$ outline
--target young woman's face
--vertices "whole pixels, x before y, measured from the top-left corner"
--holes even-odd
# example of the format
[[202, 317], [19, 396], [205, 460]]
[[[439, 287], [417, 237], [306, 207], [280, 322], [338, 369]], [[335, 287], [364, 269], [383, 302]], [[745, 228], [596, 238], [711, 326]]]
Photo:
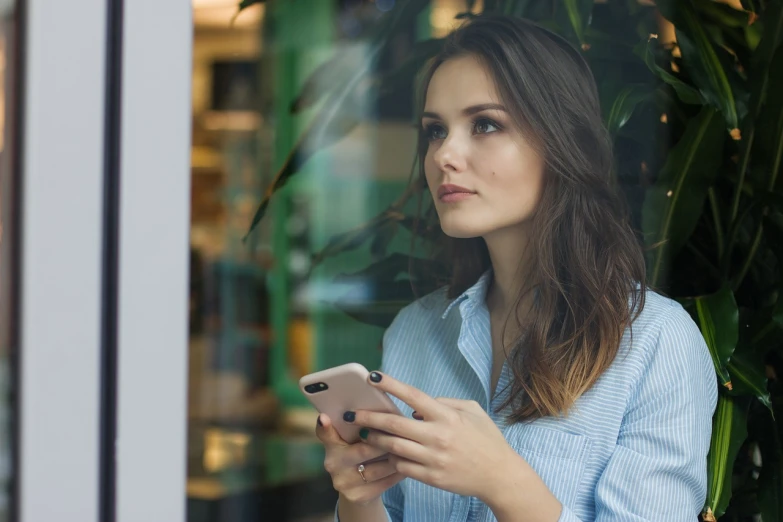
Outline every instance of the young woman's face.
[[502, 106], [493, 81], [484, 66], [471, 55], [445, 61], [435, 72], [428, 87], [422, 122], [429, 144], [424, 163], [425, 175], [444, 233], [457, 238], [485, 237], [499, 230], [524, 226], [531, 216], [539, 200], [543, 185], [544, 161], [533, 149], [531, 145], [512, 124], [512, 119]]

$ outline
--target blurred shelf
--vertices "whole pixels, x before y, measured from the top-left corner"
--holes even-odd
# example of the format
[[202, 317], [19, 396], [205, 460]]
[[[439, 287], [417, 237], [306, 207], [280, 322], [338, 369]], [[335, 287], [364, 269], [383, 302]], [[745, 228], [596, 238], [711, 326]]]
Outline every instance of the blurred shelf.
[[285, 432], [274, 432], [193, 424], [189, 428], [189, 447], [187, 489], [187, 522], [261, 522], [271, 520], [282, 522], [307, 519], [317, 520], [333, 510], [338, 495], [332, 487], [330, 478], [323, 469], [323, 445], [311, 434], [307, 435]]

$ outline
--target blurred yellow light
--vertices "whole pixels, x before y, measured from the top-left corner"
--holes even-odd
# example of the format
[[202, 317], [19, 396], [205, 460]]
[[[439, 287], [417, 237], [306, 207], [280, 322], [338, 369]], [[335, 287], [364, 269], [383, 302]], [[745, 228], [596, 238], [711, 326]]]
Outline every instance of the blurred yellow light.
[[194, 23], [196, 27], [232, 28], [232, 18], [234, 27], [250, 27], [259, 25], [264, 13], [264, 4], [255, 4], [243, 10], [238, 14], [238, 6], [239, 2], [236, 0], [192, 0]]
[[192, 3], [194, 9], [206, 8], [223, 7], [232, 7], [236, 9], [239, 3], [238, 1], [234, 0], [193, 0]]

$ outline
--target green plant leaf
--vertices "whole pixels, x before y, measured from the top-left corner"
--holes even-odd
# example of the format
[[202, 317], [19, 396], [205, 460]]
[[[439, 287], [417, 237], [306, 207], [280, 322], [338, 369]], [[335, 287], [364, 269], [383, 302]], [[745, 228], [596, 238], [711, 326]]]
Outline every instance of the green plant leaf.
[[238, 5], [238, 10], [241, 11], [253, 5], [261, 3], [263, 3], [267, 0], [242, 0]]
[[671, 256], [684, 246], [694, 229], [700, 216], [707, 191], [714, 181], [719, 169], [725, 137], [724, 126], [719, 114], [714, 109], [704, 106], [698, 115], [690, 120], [681, 139], [670, 152], [655, 185], [647, 192], [642, 211], [642, 226], [647, 244], [655, 246], [651, 250], [650, 281], [655, 286], [663, 275]]
[[290, 109], [291, 113], [298, 113], [313, 106], [326, 94], [340, 87], [345, 85], [345, 79], [353, 74], [357, 68], [356, 64], [366, 59], [364, 55], [364, 49], [360, 46], [347, 46], [339, 48], [333, 56], [322, 63], [311, 73], [304, 82], [296, 98], [292, 101]]
[[708, 102], [721, 111], [730, 129], [739, 129], [740, 116], [729, 76], [734, 66], [725, 55], [723, 49], [719, 52], [712, 43], [703, 25], [687, 2], [678, 3], [679, 8], [677, 18], [677, 41], [682, 53], [683, 61], [688, 69], [694, 82]]
[[365, 82], [375, 62], [389, 43], [389, 39], [397, 27], [405, 25], [413, 20], [424, 9], [429, 5], [429, 1], [419, 0], [400, 0], [392, 11], [381, 18], [373, 41], [364, 59], [359, 64], [353, 74], [348, 76], [344, 84], [333, 89], [321, 109], [314, 117], [300, 137], [276, 174], [252, 218], [248, 231], [242, 241], [246, 241], [249, 235], [263, 218], [273, 195], [285, 185], [313, 155], [318, 150], [330, 145], [344, 136], [358, 123], [351, 115], [351, 108], [358, 94], [369, 82]]
[[445, 39], [427, 39], [415, 44], [410, 55], [400, 66], [389, 72], [374, 78], [373, 82], [380, 94], [399, 91], [401, 89], [412, 85], [417, 74], [425, 63], [442, 49]]
[[777, 180], [781, 178], [780, 172], [783, 168], [783, 97], [780, 93], [783, 88], [783, 46], [779, 46], [774, 55], [769, 67], [767, 91], [771, 95], [766, 97], [766, 101], [762, 106], [757, 122], [757, 131], [759, 135], [760, 155], [763, 158], [768, 171], [768, 178], [764, 181], [767, 190], [771, 191], [776, 188]]
[[708, 486], [707, 497], [704, 512], [713, 514], [716, 519], [724, 514], [732, 493], [731, 483], [733, 466], [740, 448], [747, 437], [747, 415], [742, 405], [735, 398], [721, 394], [718, 400], [716, 411], [713, 418], [713, 427], [711, 443], [708, 458]]
[[335, 281], [342, 283], [349, 282], [356, 279], [364, 281], [369, 280], [385, 280], [392, 281], [397, 280], [398, 276], [407, 272], [411, 262], [409, 256], [399, 253], [394, 253], [381, 260], [376, 261], [359, 271], [351, 273], [342, 273], [334, 277]]
[[744, 9], [752, 13], [756, 13], [759, 10], [757, 6], [758, 6], [758, 0], [741, 0], [741, 4]]
[[585, 44], [585, 29], [587, 26], [590, 18], [590, 14], [593, 8], [593, 0], [563, 0], [558, 13], [563, 12], [568, 20], [567, 25], [562, 21], [560, 16], [556, 17], [558, 22], [561, 27], [570, 27], [580, 44]]
[[[333, 100], [334, 104], [328, 105], [327, 109], [317, 114], [299, 137], [274, 177], [255, 213], [243, 241], [246, 242], [249, 236], [264, 216], [274, 194], [284, 187], [293, 176], [297, 174], [305, 163], [320, 149], [328, 147], [350, 132], [358, 124], [358, 120], [340, 110], [346, 99], [341, 95], [339, 100]], [[356, 85], [352, 85], [347, 89], [353, 92]]]
[[639, 56], [634, 55], [634, 45], [636, 41], [632, 43], [620, 39], [616, 36], [597, 29], [591, 26], [587, 26], [584, 31], [584, 38], [587, 45], [584, 56], [592, 63], [593, 72], [596, 73], [596, 61], [607, 62], [618, 62], [633, 63], [634, 67], [638, 65]]
[[387, 327], [402, 308], [413, 301], [419, 295], [424, 295], [436, 289], [442, 282], [443, 266], [435, 261], [418, 258], [411, 258], [406, 254], [394, 253], [383, 259], [374, 263], [355, 273], [337, 275], [334, 280], [337, 286], [351, 288], [331, 303], [352, 318], [364, 323], [383, 327]]
[[733, 28], [743, 28], [747, 26], [748, 22], [748, 14], [723, 3], [719, 3], [712, 0], [693, 0], [693, 4], [695, 8], [699, 13], [716, 24], [716, 28], [721, 29], [728, 27]]
[[730, 376], [733, 387], [732, 394], [737, 395], [751, 395], [757, 397], [760, 402], [772, 412], [772, 405], [769, 391], [767, 389], [767, 379], [763, 361], [757, 357], [748, 350], [735, 350], [727, 364], [727, 368]]
[[644, 84], [629, 85], [622, 89], [615, 99], [612, 105], [607, 118], [607, 128], [612, 136], [616, 135], [617, 131], [625, 125], [631, 117], [637, 106], [651, 99], [653, 92], [650, 87]]
[[705, 102], [698, 90], [656, 64], [654, 55], [651, 48], [652, 42], [657, 40], [653, 38], [646, 42], [640, 42], [634, 49], [634, 53], [642, 59], [650, 71], [654, 73], [657, 77], [672, 87], [681, 101], [686, 104], [701, 105]]
[[419, 284], [431, 285], [437, 288], [441, 283], [437, 280], [441, 279], [445, 268], [438, 262], [428, 259], [413, 257], [400, 253], [392, 253], [384, 259], [374, 262], [358, 272], [346, 274], [340, 274], [335, 277], [335, 282], [342, 283], [349, 283], [354, 280], [369, 281], [374, 281], [381, 284], [392, 281], [397, 281], [401, 276], [415, 281]]
[[707, 345], [717, 374], [723, 386], [729, 390], [733, 387], [730, 374], [727, 369], [727, 365], [735, 350], [739, 336], [739, 311], [733, 293], [726, 287], [716, 293], [680, 301], [698, 325]]
[[371, 242], [370, 253], [373, 260], [376, 260], [384, 257], [387, 253], [389, 245], [396, 235], [398, 227], [398, 221], [392, 221], [385, 226], [381, 227]]
[[313, 255], [311, 261], [313, 266], [317, 265], [327, 258], [353, 250], [359, 247], [376, 235], [384, 228], [405, 218], [404, 214], [397, 211], [387, 210], [353, 229], [343, 233], [333, 236], [322, 249]]
[[409, 280], [387, 282], [383, 285], [372, 289], [372, 299], [365, 299], [366, 288], [362, 286], [343, 294], [333, 305], [347, 315], [360, 322], [385, 328], [389, 326], [400, 310], [413, 301], [415, 296]]
[[763, 14], [764, 30], [760, 41], [753, 54], [750, 73], [748, 79], [750, 86], [751, 95], [750, 114], [755, 117], [758, 113], [768, 91], [768, 84], [770, 65], [783, 37], [783, 2], [773, 2]]
[[[777, 2], [768, 7], [764, 15], [765, 30], [753, 54], [748, 80], [750, 96], [748, 114], [743, 123], [742, 136], [742, 141], [740, 145], [740, 158], [738, 164], [738, 181], [735, 185], [734, 194], [730, 217], [731, 223], [737, 218], [742, 190], [745, 184], [751, 153], [756, 137], [757, 118], [769, 87], [769, 74], [772, 61], [783, 34], [783, 4]], [[769, 139], [765, 133], [762, 138]], [[765, 126], [771, 125], [767, 122]]]
[[712, 43], [708, 31], [710, 26], [696, 12], [695, 7], [701, 0], [680, 1], [676, 0], [659, 0], [656, 4], [665, 18], [675, 25], [677, 43], [681, 51], [683, 61], [693, 82], [707, 101], [721, 111], [730, 129], [737, 129], [746, 109], [744, 92], [735, 92], [733, 86], [739, 85], [732, 58], [726, 50], [718, 48]]
[[417, 219], [412, 216], [407, 216], [399, 223], [405, 228], [413, 233], [417, 238], [421, 238], [426, 241], [433, 242], [443, 237], [443, 233], [439, 223], [429, 222], [423, 218]]

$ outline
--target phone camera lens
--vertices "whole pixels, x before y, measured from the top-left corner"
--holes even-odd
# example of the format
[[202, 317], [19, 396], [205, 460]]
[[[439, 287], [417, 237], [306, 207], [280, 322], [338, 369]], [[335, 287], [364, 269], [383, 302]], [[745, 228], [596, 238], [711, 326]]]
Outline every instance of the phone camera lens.
[[328, 385], [322, 381], [318, 383], [311, 384], [305, 386], [304, 389], [307, 393], [314, 394], [328, 389]]

